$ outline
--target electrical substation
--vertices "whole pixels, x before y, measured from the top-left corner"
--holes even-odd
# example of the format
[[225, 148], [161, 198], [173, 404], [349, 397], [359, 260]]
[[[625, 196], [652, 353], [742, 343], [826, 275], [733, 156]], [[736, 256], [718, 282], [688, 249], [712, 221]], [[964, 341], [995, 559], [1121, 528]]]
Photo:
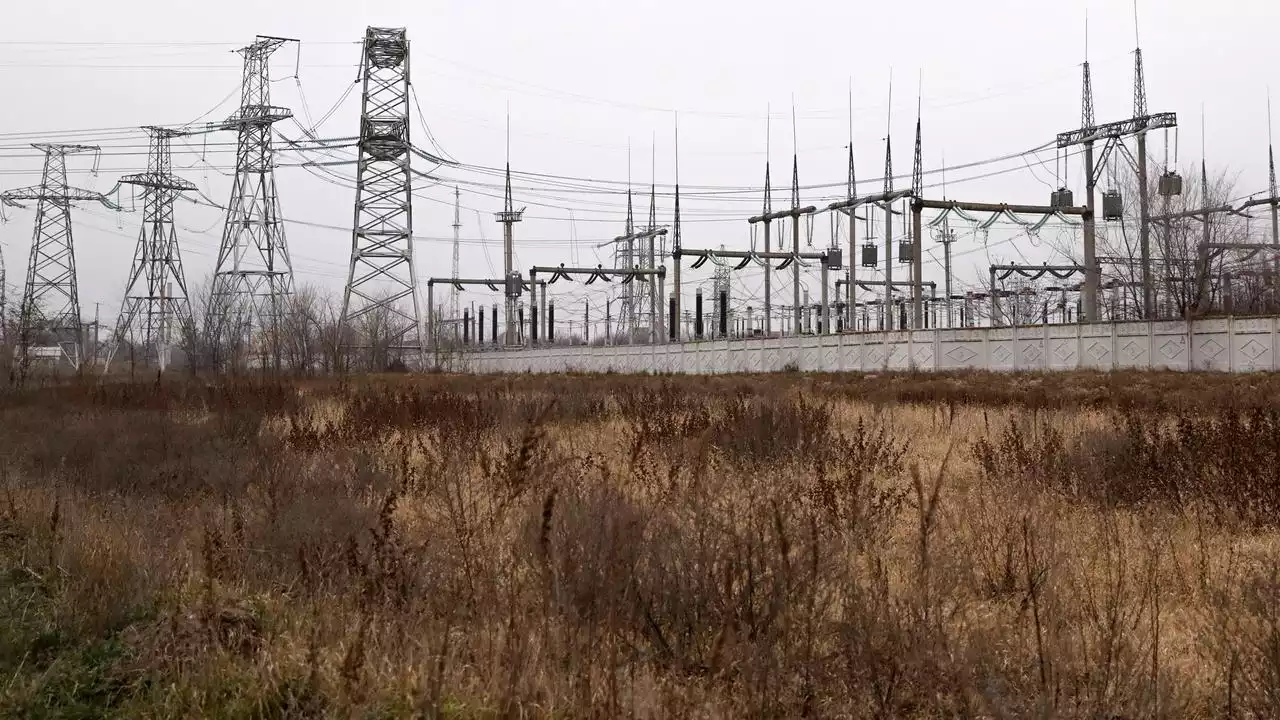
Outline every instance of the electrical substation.
[[[0, 286], [0, 315], [19, 355], [106, 373], [123, 359], [165, 371], [180, 353], [190, 365], [199, 347], [208, 366], [281, 370], [302, 324], [322, 325], [316, 317], [300, 319], [288, 224], [350, 233], [345, 280], [331, 329], [314, 333], [332, 348], [334, 367], [523, 371], [602, 370], [717, 372], [785, 369], [1150, 367], [1248, 369], [1276, 367], [1280, 308], [1280, 200], [1271, 148], [1266, 192], [1233, 198], [1215, 196], [1205, 164], [1189, 184], [1178, 172], [1178, 115], [1149, 110], [1142, 49], [1133, 49], [1132, 106], [1122, 119], [1100, 122], [1095, 116], [1091, 64], [1083, 61], [1079, 123], [1034, 148], [954, 166], [926, 166], [926, 117], [917, 99], [911, 173], [894, 176], [891, 114], [885, 131], [882, 177], [858, 179], [851, 103], [846, 178], [840, 183], [802, 185], [794, 108], [789, 198], [775, 208], [772, 167], [767, 152], [759, 188], [680, 187], [679, 117], [673, 118], [672, 182], [658, 183], [656, 149], [645, 217], [637, 220], [629, 160], [626, 183], [565, 176], [520, 166], [508, 115], [505, 166], [497, 169], [455, 158], [435, 141], [411, 79], [408, 30], [369, 27], [359, 45], [356, 80], [322, 119], [273, 102], [272, 58], [291, 47], [298, 52], [293, 77], [302, 98], [300, 40], [262, 35], [238, 50], [243, 63], [238, 108], [223, 119], [168, 126], [146, 125], [146, 171], [123, 175], [106, 193], [77, 188], [68, 180], [70, 159], [92, 155], [94, 177], [104, 142], [39, 143], [44, 165], [41, 184], [0, 193], [9, 208], [35, 206], [33, 241], [20, 301], [7, 306]], [[80, 307], [73, 232], [81, 205], [91, 203], [124, 213], [126, 187], [141, 224], [116, 320], [103, 343]], [[345, 228], [309, 223], [281, 209], [276, 168], [294, 166], [352, 193], [352, 224]], [[956, 172], [1048, 153], [1055, 153], [1054, 186], [1041, 205], [1036, 197], [971, 197]], [[219, 210], [223, 217], [211, 283], [197, 309], [183, 257], [183, 203]], [[529, 207], [566, 209], [574, 248], [567, 258], [520, 263], [520, 229]], [[423, 187], [452, 190], [451, 264], [421, 250], [413, 209]], [[502, 203], [487, 216], [474, 209], [477, 233], [501, 226], [502, 265], [462, 272], [463, 201], [487, 197]], [[215, 200], [173, 160], [175, 142], [204, 161], [211, 140], [235, 152], [228, 197]], [[577, 193], [589, 200], [607, 196], [625, 210], [609, 237], [578, 243], [573, 208], [547, 203]], [[759, 214], [742, 213], [728, 237], [689, 223], [688, 203], [720, 193], [759, 203]], [[1028, 262], [1017, 247], [1056, 234], [1052, 261]], [[359, 116], [334, 115], [354, 89], [361, 91]], [[957, 269], [956, 256], [986, 254], [980, 270]], [[1003, 234], [1017, 256], [992, 252], [991, 233]], [[1071, 167], [1082, 170], [1083, 198], [1070, 187]], [[348, 130], [326, 138], [319, 130], [328, 121]], [[1162, 167], [1150, 150], [1163, 144]]]

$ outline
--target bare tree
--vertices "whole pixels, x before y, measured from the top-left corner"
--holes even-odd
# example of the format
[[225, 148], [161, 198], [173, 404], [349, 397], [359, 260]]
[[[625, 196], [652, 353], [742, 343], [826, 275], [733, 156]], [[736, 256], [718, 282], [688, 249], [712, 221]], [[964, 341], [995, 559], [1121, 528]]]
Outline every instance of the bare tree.
[[207, 278], [200, 283], [192, 285], [189, 293], [192, 315], [191, 325], [184, 329], [180, 346], [192, 371], [240, 373], [248, 369], [250, 353], [248, 331], [250, 315], [248, 308], [228, 301], [212, 292], [212, 280]]
[[313, 286], [298, 286], [285, 302], [284, 311], [279, 320], [279, 341], [283, 360], [289, 372], [296, 374], [309, 374], [317, 369], [320, 346], [320, 311], [322, 303], [320, 290]]
[[372, 303], [363, 313], [349, 322], [349, 326], [342, 330], [343, 347], [351, 355], [348, 359], [351, 368], [371, 372], [379, 372], [404, 365], [409, 361], [401, 344], [410, 334], [412, 322], [403, 318], [411, 313], [396, 312], [389, 306], [379, 303]]

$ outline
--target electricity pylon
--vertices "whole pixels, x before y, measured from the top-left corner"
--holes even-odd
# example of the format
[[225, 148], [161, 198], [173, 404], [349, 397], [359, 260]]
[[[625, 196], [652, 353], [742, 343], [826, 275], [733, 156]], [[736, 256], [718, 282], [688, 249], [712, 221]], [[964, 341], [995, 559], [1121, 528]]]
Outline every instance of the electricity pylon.
[[[274, 174], [274, 154], [271, 136], [273, 123], [292, 117], [290, 109], [270, 105], [269, 58], [279, 47], [290, 40], [259, 35], [255, 42], [238, 51], [244, 58], [241, 107], [233, 116], [216, 125], [223, 129], [236, 129], [238, 133], [236, 168], [213, 281], [211, 300], [213, 311], [246, 321], [233, 332], [253, 338], [255, 333], [264, 334], [268, 351], [279, 350], [279, 320], [293, 287], [293, 273], [287, 247]], [[280, 352], [270, 352], [278, 366]]]
[[133, 262], [104, 371], [108, 368], [121, 343], [126, 340], [136, 347], [140, 346], [147, 361], [154, 360], [161, 371], [167, 369], [174, 329], [188, 337], [193, 330], [187, 288], [174, 223], [174, 201], [182, 192], [196, 189], [195, 185], [171, 173], [171, 139], [181, 132], [157, 127], [146, 127], [151, 139], [147, 173], [124, 176], [120, 182], [143, 188], [144, 215]]
[[405, 29], [370, 28], [366, 30], [362, 64], [363, 92], [352, 251], [343, 305], [342, 326], [349, 329], [351, 323], [375, 312], [390, 325], [378, 331], [383, 337], [362, 337], [359, 342], [371, 348], [375, 342], [387, 342], [394, 349], [411, 351], [423, 359], [422, 326], [413, 253], [412, 218], [411, 145], [409, 127], [410, 48]]
[[7, 191], [0, 195], [0, 202], [17, 206], [21, 200], [37, 200], [37, 215], [19, 321], [19, 348], [25, 362], [32, 344], [53, 343], [60, 347], [63, 355], [75, 369], [79, 369], [83, 355], [83, 338], [70, 213], [72, 202], [93, 201], [118, 210], [117, 206], [100, 193], [68, 186], [66, 182], [66, 155], [84, 152], [99, 152], [98, 146], [51, 144], [37, 144], [32, 146], [46, 153], [41, 185]]

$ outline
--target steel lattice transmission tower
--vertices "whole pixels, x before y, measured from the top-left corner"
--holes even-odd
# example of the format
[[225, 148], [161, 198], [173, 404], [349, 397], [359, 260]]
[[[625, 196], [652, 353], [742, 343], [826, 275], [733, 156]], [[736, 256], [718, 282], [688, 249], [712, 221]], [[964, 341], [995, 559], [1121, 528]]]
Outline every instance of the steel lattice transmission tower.
[[98, 146], [51, 144], [37, 144], [33, 146], [46, 154], [41, 185], [7, 191], [0, 195], [0, 201], [14, 206], [23, 200], [37, 200], [37, 216], [19, 319], [19, 343], [24, 356], [32, 345], [49, 343], [58, 345], [72, 366], [78, 369], [82, 359], [83, 329], [81, 318], [70, 212], [72, 203], [82, 201], [95, 201], [113, 209], [120, 209], [100, 193], [68, 186], [66, 180], [66, 155], [84, 152], [99, 152]]
[[157, 127], [147, 127], [150, 143], [147, 173], [124, 176], [120, 182], [143, 188], [144, 215], [133, 262], [107, 362], [108, 367], [121, 342], [127, 341], [136, 346], [141, 346], [148, 361], [154, 360], [161, 371], [167, 367], [175, 329], [186, 337], [194, 331], [182, 261], [174, 224], [174, 201], [185, 191], [196, 190], [195, 184], [172, 174], [171, 140], [181, 132]]
[[268, 347], [277, 347], [278, 322], [287, 297], [292, 293], [294, 279], [281, 216], [274, 172], [274, 154], [271, 135], [273, 123], [292, 117], [291, 110], [270, 104], [269, 60], [272, 54], [289, 39], [259, 36], [254, 43], [238, 51], [244, 58], [241, 107], [233, 116], [217, 125], [222, 128], [238, 130], [236, 169], [214, 276], [211, 301], [215, 310], [241, 320], [244, 333], [251, 337], [255, 331], [266, 331]]
[[[367, 28], [362, 63], [363, 93], [352, 252], [343, 306], [342, 327], [375, 312], [384, 313], [391, 325], [386, 331], [391, 345], [420, 352], [423, 348], [412, 234], [412, 194], [409, 120], [410, 54], [405, 29]], [[411, 311], [403, 306], [407, 298]], [[368, 344], [376, 338], [362, 338]]]

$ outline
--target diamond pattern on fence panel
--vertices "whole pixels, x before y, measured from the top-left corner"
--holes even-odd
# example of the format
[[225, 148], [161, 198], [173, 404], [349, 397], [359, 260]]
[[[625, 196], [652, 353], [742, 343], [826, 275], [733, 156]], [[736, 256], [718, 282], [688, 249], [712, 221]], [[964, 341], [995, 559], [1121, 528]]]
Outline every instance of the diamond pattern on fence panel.
[[1272, 339], [1270, 335], [1261, 336], [1237, 335], [1235, 341], [1238, 347], [1235, 368], [1239, 370], [1250, 371], [1267, 370], [1271, 369], [1272, 363], [1271, 355], [1272, 351], [1271, 344]]
[[1061, 339], [1052, 342], [1052, 355], [1051, 362], [1054, 367], [1063, 368], [1068, 368], [1074, 366], [1077, 356], [1077, 341], [1074, 339]]
[[820, 357], [816, 349], [812, 347], [804, 347], [800, 349], [798, 366], [801, 371], [812, 371], [817, 370]]
[[1148, 339], [1144, 336], [1121, 338], [1119, 342], [1119, 361], [1122, 366], [1129, 367], [1143, 367], [1148, 365]]
[[914, 353], [913, 361], [916, 368], [926, 370], [933, 369], [934, 363], [934, 350], [932, 344], [918, 343], [913, 345]]
[[1043, 367], [1043, 361], [1045, 357], [1041, 339], [1031, 343], [1023, 343], [1020, 352], [1020, 367], [1027, 369], [1034, 369]]
[[1093, 367], [1106, 367], [1110, 365], [1111, 359], [1111, 342], [1109, 337], [1107, 338], [1093, 338], [1089, 340], [1085, 351], [1089, 364]]
[[835, 338], [831, 339], [832, 344], [823, 344], [820, 348], [820, 365], [819, 369], [825, 372], [837, 371], [840, 367], [839, 356], [839, 348], [835, 343]]
[[1014, 356], [1014, 352], [1010, 347], [1010, 341], [1001, 341], [997, 344], [994, 340], [991, 352], [991, 360], [993, 368], [1003, 368], [1012, 367], [1012, 361]]
[[974, 360], [980, 357], [981, 353], [966, 345], [956, 345], [944, 353], [944, 357], [949, 360], [948, 366], [953, 367], [972, 367]]
[[908, 354], [908, 344], [904, 341], [891, 341], [887, 349], [889, 368], [895, 370], [909, 370], [910, 358]]

